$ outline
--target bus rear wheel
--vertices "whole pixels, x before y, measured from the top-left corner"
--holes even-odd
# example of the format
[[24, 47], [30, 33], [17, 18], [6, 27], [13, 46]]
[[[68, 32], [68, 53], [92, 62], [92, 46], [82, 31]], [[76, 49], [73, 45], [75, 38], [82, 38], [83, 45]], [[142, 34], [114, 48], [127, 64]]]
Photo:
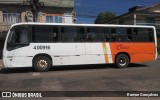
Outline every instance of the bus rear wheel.
[[128, 67], [130, 60], [129, 62], [129, 57], [125, 54], [120, 54], [116, 57], [116, 61], [115, 64], [116, 64], [118, 68], [124, 68]]
[[38, 57], [34, 60], [34, 61], [33, 65], [36, 71], [41, 72], [46, 72], [50, 69], [51, 65], [51, 61], [48, 57], [42, 56]]

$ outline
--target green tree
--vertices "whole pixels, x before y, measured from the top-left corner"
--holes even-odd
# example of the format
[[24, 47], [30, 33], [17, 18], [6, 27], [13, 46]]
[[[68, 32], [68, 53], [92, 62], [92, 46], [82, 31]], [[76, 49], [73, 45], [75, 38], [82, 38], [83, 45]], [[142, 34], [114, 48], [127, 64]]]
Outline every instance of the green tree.
[[99, 13], [99, 14], [96, 19], [95, 22], [95, 24], [105, 24], [110, 20], [115, 17], [116, 17], [116, 14], [115, 14], [111, 12], [103, 12]]

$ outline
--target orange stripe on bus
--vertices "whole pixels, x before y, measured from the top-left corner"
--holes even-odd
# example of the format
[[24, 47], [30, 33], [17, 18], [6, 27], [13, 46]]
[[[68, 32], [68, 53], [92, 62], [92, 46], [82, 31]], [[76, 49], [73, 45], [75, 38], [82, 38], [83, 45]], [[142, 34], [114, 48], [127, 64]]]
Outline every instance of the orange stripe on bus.
[[107, 63], [109, 63], [108, 57], [108, 53], [106, 52], [108, 52], [108, 48], [106, 47], [106, 43], [102, 43], [104, 55], [105, 61]]

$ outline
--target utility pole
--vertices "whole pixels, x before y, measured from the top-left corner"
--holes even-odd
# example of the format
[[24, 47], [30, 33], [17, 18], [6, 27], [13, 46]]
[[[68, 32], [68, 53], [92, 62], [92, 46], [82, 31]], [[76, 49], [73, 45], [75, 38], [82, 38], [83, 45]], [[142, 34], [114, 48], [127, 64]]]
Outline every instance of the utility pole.
[[44, 6], [44, 3], [43, 2], [39, 2], [39, 0], [27, 0], [27, 2], [29, 2], [31, 7], [31, 11], [33, 15], [33, 22], [37, 22], [38, 13], [39, 11], [39, 7]]

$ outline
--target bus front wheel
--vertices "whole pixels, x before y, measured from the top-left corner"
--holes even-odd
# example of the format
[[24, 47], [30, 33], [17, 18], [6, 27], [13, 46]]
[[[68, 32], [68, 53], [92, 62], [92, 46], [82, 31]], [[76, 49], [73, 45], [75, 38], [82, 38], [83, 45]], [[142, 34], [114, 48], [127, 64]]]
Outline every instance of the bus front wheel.
[[123, 68], [128, 67], [129, 63], [129, 57], [125, 54], [120, 54], [116, 57], [116, 61], [115, 64], [116, 64], [118, 68]]
[[49, 70], [51, 66], [51, 62], [49, 58], [44, 56], [39, 56], [41, 57], [37, 57], [34, 61], [34, 64], [33, 65], [36, 71], [41, 72], [45, 72]]

